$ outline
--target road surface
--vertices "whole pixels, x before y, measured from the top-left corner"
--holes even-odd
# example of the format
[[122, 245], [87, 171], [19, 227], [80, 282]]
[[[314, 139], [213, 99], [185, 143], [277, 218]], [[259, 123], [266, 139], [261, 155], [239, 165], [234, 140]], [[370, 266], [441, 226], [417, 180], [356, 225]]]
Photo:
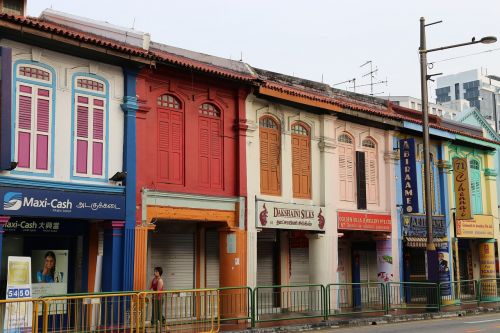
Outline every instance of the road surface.
[[490, 314], [474, 316], [448, 318], [444, 319], [428, 320], [415, 321], [402, 323], [386, 324], [367, 326], [362, 327], [340, 328], [321, 330], [321, 333], [331, 332], [332, 333], [413, 333], [417, 332], [424, 333], [500, 333], [500, 314]]

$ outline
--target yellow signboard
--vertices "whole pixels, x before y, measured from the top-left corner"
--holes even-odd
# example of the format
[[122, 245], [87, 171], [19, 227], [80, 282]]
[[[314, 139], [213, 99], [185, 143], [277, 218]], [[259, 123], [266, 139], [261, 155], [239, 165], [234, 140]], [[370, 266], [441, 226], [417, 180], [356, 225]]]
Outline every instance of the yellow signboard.
[[456, 236], [460, 238], [494, 238], [493, 221], [493, 216], [483, 215], [474, 215], [474, 219], [470, 220], [456, 220]]
[[467, 158], [453, 158], [454, 184], [455, 191], [456, 213], [456, 220], [471, 220], [471, 208], [470, 195], [469, 182], [468, 167]]

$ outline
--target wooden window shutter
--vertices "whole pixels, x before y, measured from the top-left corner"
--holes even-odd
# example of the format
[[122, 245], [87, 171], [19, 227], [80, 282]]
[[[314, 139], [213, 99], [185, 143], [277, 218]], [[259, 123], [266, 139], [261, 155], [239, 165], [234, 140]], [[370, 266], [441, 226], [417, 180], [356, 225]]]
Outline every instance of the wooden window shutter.
[[281, 149], [280, 140], [280, 133], [279, 128], [275, 122], [269, 118], [266, 117], [260, 120], [259, 136], [260, 146], [260, 177], [261, 191], [263, 194], [276, 195], [281, 195], [281, 160], [280, 153]]
[[367, 151], [365, 155], [365, 160], [366, 158], [365, 165], [366, 176], [367, 188], [367, 199], [368, 203], [377, 203], [378, 182], [377, 173], [377, 164], [376, 151]]
[[221, 189], [223, 186], [223, 144], [220, 114], [220, 110], [213, 105], [208, 103], [204, 103], [198, 108], [199, 118], [199, 143], [198, 147], [199, 155], [198, 157], [199, 161], [199, 182], [202, 186], [215, 189]]
[[481, 187], [480, 170], [480, 166], [478, 160], [470, 160], [470, 183], [472, 202], [471, 201], [472, 207], [472, 214], [482, 214], [482, 200]]
[[356, 151], [356, 174], [357, 196], [357, 209], [367, 209], [366, 190], [366, 181], [365, 158], [365, 152]]
[[305, 127], [299, 124], [295, 124], [292, 128], [292, 165], [293, 187], [293, 196], [299, 198], [311, 198], [311, 162], [310, 139], [309, 133]]
[[354, 158], [354, 150], [352, 146], [347, 148], [346, 147], [346, 152], [345, 157], [346, 155], [346, 200], [350, 201], [354, 201], [354, 191], [355, 181]]
[[338, 149], [339, 153], [339, 172], [340, 200], [347, 200], [347, 179], [346, 158], [346, 148], [340, 145]]

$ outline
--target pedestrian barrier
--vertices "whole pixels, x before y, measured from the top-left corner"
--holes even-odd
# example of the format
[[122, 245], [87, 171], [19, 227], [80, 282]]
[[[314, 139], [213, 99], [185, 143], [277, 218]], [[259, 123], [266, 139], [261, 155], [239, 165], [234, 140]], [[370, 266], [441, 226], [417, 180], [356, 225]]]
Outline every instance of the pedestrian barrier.
[[5, 332], [38, 332], [38, 318], [37, 314], [42, 305], [42, 301], [39, 299], [11, 299], [7, 300], [0, 300], [0, 331]]
[[480, 297], [480, 301], [483, 303], [500, 302], [500, 279], [496, 278], [487, 278], [485, 279], [481, 279], [478, 281]]
[[104, 332], [110, 331], [115, 332], [132, 332], [137, 323], [138, 293], [102, 293], [100, 294], [85, 294], [42, 298], [43, 306], [36, 315], [42, 316], [43, 328], [43, 332], [93, 332], [97, 331]]
[[174, 332], [210, 333], [219, 331], [220, 325], [218, 312], [219, 308], [219, 291], [216, 289], [192, 289], [194, 290], [158, 291], [154, 291], [142, 292], [138, 294], [139, 302], [139, 308], [137, 324], [137, 332], [153, 332], [157, 333]]
[[386, 286], [387, 292], [387, 311], [399, 310], [403, 309], [408, 310], [422, 309], [435, 311], [440, 309], [441, 302], [439, 296], [439, 284], [420, 282], [388, 282]]
[[258, 286], [253, 290], [254, 298], [254, 323], [263, 322], [279, 321], [320, 317], [325, 317], [325, 286], [317, 284], [305, 284], [303, 285], [289, 285], [267, 286]]
[[37, 299], [17, 299], [0, 301], [0, 331], [41, 333], [104, 332], [129, 332], [148, 333], [185, 332], [204, 333], [219, 332], [221, 323], [237, 324], [246, 323], [254, 327], [261, 322], [276, 322], [314, 318], [327, 319], [332, 316], [348, 316], [405, 311], [437, 311], [454, 306], [476, 306], [482, 303], [500, 303], [500, 279], [491, 279], [453, 281], [437, 283], [413, 282], [363, 283], [338, 283], [325, 286], [317, 284], [262, 286], [252, 288], [245, 286], [214, 289], [204, 289], [110, 293], [79, 294], [55, 296]]
[[473, 304], [478, 304], [480, 300], [478, 286], [477, 281], [473, 280], [463, 280], [457, 281], [443, 282], [439, 283], [439, 287], [441, 298], [441, 307], [456, 306], [460, 305]]
[[385, 287], [384, 283], [340, 283], [338, 284], [331, 284], [327, 285], [326, 290], [327, 294], [326, 298], [328, 306], [327, 305], [328, 316], [357, 314], [366, 313], [385, 312], [386, 296]]
[[220, 307], [219, 311], [220, 321], [225, 322], [247, 320], [252, 320], [253, 296], [252, 288], [245, 286], [240, 287], [233, 287], [219, 288], [219, 300]]

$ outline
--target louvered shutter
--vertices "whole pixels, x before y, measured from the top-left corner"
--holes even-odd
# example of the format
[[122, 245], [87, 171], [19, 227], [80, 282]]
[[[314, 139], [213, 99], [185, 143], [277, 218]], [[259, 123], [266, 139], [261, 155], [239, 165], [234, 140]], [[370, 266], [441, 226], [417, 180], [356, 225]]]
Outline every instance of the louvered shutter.
[[347, 178], [346, 157], [346, 148], [343, 146], [339, 146], [338, 150], [339, 154], [339, 178], [340, 196], [340, 200], [347, 200]]
[[183, 173], [183, 117], [181, 112], [169, 110], [159, 110], [158, 137], [158, 149], [159, 153], [158, 160], [159, 176], [162, 182], [178, 184], [182, 183]]
[[18, 167], [28, 168], [30, 167], [31, 145], [32, 112], [32, 87], [21, 85], [19, 87], [18, 101], [19, 105], [18, 116], [18, 153]]
[[49, 132], [50, 113], [49, 90], [38, 88], [37, 105], [37, 116], [36, 114], [37, 121], [36, 132], [37, 130], [36, 141], [36, 168], [40, 170], [48, 170], [48, 154]]
[[200, 117], [199, 122], [199, 169], [199, 181], [201, 185], [208, 187], [210, 182], [210, 120], [205, 117]]
[[77, 120], [77, 124], [76, 161], [76, 172], [78, 173], [87, 174], [88, 151], [89, 123], [89, 116], [88, 97], [78, 96], [77, 99], [78, 104], [77, 109]]
[[473, 214], [482, 214], [482, 200], [481, 195], [480, 174], [480, 170], [471, 169], [471, 188], [472, 204]]
[[365, 166], [366, 175], [367, 189], [367, 197], [368, 203], [377, 203], [377, 170], [376, 151], [367, 151], [365, 157], [366, 157]]
[[281, 188], [280, 180], [281, 176], [280, 155], [280, 143], [279, 132], [278, 130], [261, 127], [259, 130], [260, 152], [260, 169], [261, 191], [262, 193], [267, 194], [279, 195]]
[[293, 197], [300, 197], [301, 195], [300, 183], [301, 173], [301, 157], [300, 142], [300, 138], [296, 135], [292, 135], [292, 166], [293, 188]]
[[222, 151], [222, 146], [221, 123], [220, 118], [218, 119], [211, 119], [210, 121], [211, 125], [210, 132], [210, 187], [218, 189], [222, 188], [222, 164], [223, 160]]
[[345, 148], [345, 166], [346, 164], [345, 170], [346, 195], [346, 200], [349, 201], [354, 201], [354, 183], [355, 179], [354, 172], [355, 174], [354, 165], [354, 159], [353, 148], [350, 146]]
[[310, 142], [309, 137], [300, 137], [301, 148], [300, 152], [301, 160], [301, 196], [308, 198], [312, 197], [311, 196], [311, 161]]
[[103, 174], [103, 166], [104, 126], [104, 110], [103, 108], [104, 104], [103, 100], [98, 99], [94, 99], [93, 118], [93, 125], [92, 150], [92, 174], [99, 176]]
[[292, 163], [293, 185], [293, 191], [294, 197], [307, 198], [311, 198], [311, 193], [310, 189], [311, 185], [310, 148], [309, 136], [304, 135], [292, 134]]
[[356, 151], [356, 174], [357, 196], [357, 209], [367, 209], [366, 194], [366, 183], [365, 160], [365, 152]]

